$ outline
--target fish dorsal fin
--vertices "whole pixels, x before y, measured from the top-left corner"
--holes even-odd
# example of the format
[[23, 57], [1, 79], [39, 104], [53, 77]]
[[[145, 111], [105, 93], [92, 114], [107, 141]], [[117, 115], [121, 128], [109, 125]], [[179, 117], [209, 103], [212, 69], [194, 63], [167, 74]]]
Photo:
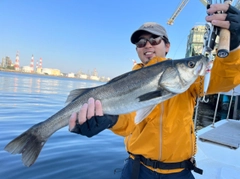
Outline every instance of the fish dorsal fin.
[[65, 103], [67, 103], [67, 104], [73, 101], [79, 96], [88, 91], [93, 88], [81, 88], [79, 89], [75, 89], [69, 92], [71, 93], [69, 94]]
[[134, 74], [136, 70], [137, 71], [136, 69], [135, 71], [131, 71], [123, 74], [114, 78], [109, 81], [108, 82], [107, 84], [114, 82], [115, 82], [124, 78], [132, 74], [133, 72]]
[[155, 107], [157, 105], [152, 105], [154, 106], [149, 106], [145, 108], [143, 108], [137, 111], [136, 114], [135, 119], [135, 123], [138, 124], [148, 116]]

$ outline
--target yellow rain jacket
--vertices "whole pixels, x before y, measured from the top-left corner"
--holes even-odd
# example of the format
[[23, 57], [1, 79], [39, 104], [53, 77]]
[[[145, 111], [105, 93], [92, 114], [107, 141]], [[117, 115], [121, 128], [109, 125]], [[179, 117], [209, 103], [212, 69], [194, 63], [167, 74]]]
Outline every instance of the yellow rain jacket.
[[[128, 114], [120, 115], [118, 120], [111, 130], [116, 134], [120, 135], [125, 137], [126, 150], [131, 153], [137, 155], [141, 155], [147, 158], [167, 163], [172, 162], [180, 162], [191, 158], [196, 152], [196, 145], [195, 141], [196, 139], [194, 130], [193, 117], [195, 103], [196, 97], [202, 95], [203, 81], [199, 77], [190, 87], [188, 90], [168, 100], [157, 105], [151, 113], [141, 122], [137, 126], [134, 122], [135, 112]], [[228, 91], [240, 84], [240, 49], [231, 52], [227, 58], [221, 59], [216, 57], [211, 73], [210, 84], [208, 90], [208, 94], [212, 94], [225, 91]], [[162, 169], [157, 169], [154, 171], [161, 173], [168, 173], [179, 172], [183, 169], [164, 170]], [[152, 59], [146, 66], [151, 65], [167, 59], [158, 57]], [[134, 70], [144, 67], [143, 63], [134, 66]], [[154, 170], [153, 168], [146, 166], [151, 169]]]

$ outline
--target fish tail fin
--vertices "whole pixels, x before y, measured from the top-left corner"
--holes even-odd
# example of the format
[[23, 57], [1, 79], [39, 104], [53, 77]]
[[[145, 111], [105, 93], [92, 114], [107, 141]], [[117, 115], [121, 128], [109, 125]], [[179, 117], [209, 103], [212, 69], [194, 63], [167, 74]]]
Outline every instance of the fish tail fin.
[[5, 148], [3, 149], [12, 154], [22, 154], [22, 161], [25, 166], [30, 167], [36, 160], [42, 149], [42, 148], [46, 142], [46, 138], [45, 140], [37, 136], [39, 135], [34, 134], [34, 130], [35, 129], [31, 128], [30, 129], [23, 133], [21, 135], [14, 139], [5, 146]]

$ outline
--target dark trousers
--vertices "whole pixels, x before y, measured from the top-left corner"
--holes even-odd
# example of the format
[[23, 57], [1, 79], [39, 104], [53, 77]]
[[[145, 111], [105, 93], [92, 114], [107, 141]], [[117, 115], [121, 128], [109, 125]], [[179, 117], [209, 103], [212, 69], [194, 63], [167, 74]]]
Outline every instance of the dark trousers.
[[[147, 168], [143, 165], [141, 164], [140, 166], [139, 179], [194, 179], [194, 177], [190, 170], [188, 170], [186, 169], [178, 173], [166, 174], [161, 174], [153, 171]], [[132, 171], [133, 160], [130, 158], [126, 160], [124, 167], [122, 171], [121, 179], [131, 179]]]

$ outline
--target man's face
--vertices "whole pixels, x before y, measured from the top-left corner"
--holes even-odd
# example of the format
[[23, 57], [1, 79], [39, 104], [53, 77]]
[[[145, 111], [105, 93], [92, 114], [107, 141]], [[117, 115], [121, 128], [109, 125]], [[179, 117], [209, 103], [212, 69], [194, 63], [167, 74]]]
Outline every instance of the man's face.
[[[146, 44], [144, 47], [140, 48], [136, 47], [136, 51], [137, 51], [139, 57], [143, 64], [147, 64], [152, 58], [157, 56], [160, 57], [165, 57], [166, 52], [168, 52], [170, 47], [170, 44], [165, 44], [165, 43], [162, 39], [161, 42], [157, 45], [151, 45], [148, 40]], [[145, 33], [147, 34], [142, 34], [139, 39], [148, 39], [152, 37], [157, 37], [152, 35], [153, 34]]]

